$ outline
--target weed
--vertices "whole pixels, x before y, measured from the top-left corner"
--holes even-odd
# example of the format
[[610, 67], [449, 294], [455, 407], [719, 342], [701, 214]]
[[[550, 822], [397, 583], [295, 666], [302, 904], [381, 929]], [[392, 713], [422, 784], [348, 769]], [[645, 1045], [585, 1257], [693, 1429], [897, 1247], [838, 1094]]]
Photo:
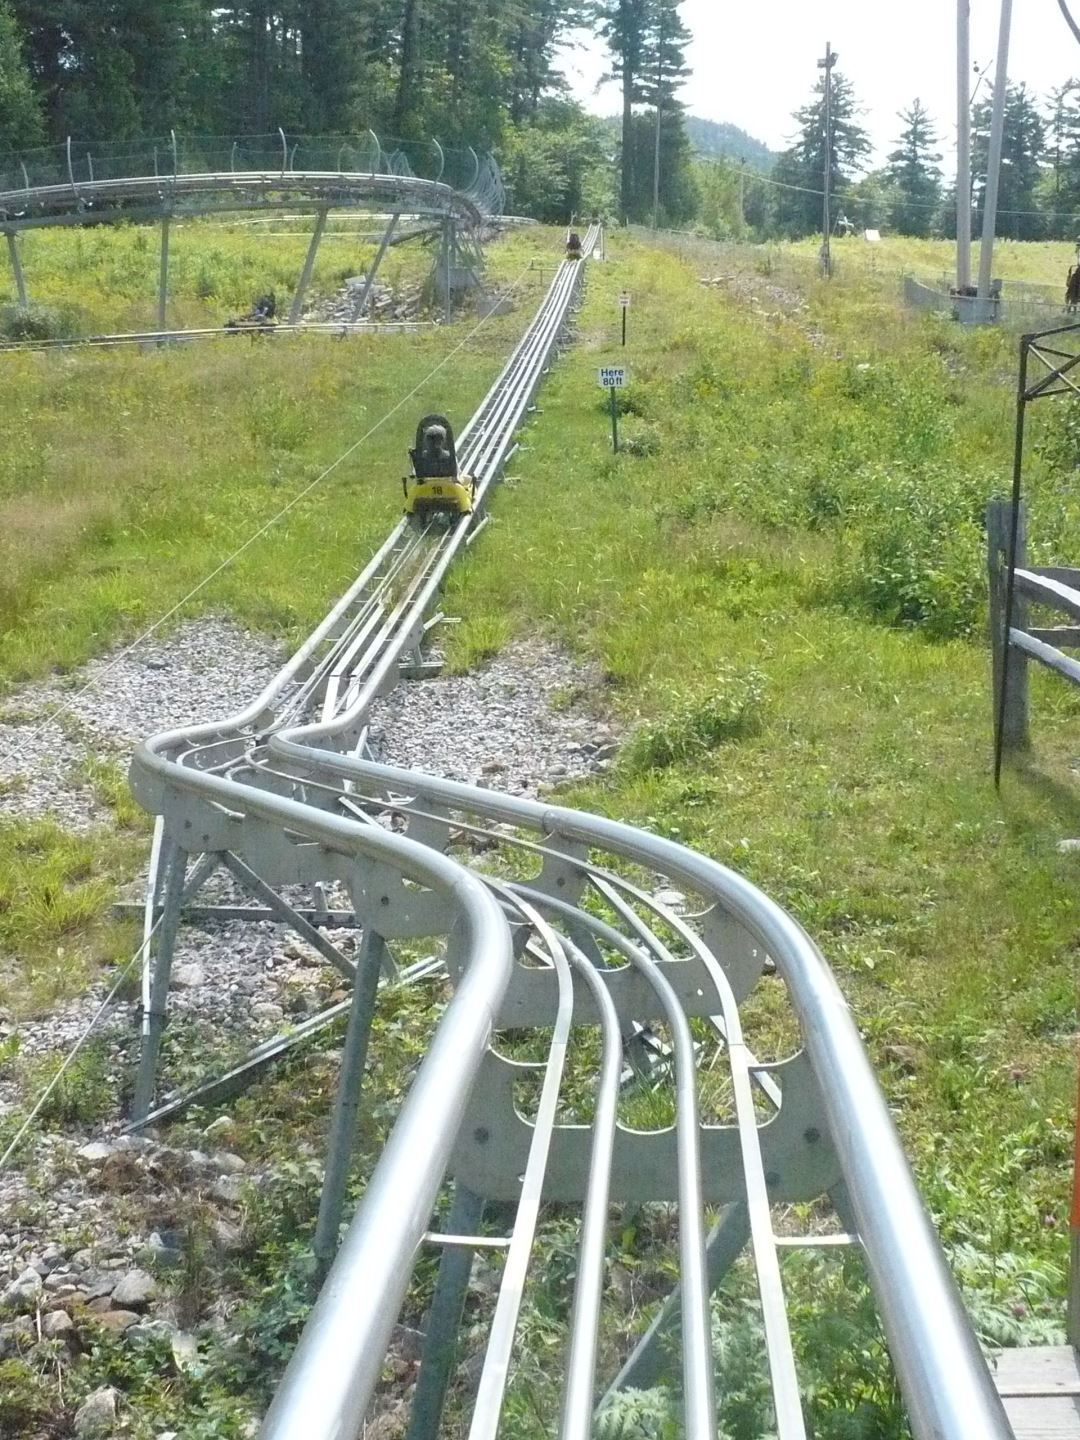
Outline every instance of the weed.
[[[113, 1111], [114, 1105], [111, 1060], [106, 1043], [100, 1040], [91, 1040], [81, 1049], [49, 1094], [39, 1113], [42, 1123], [63, 1127], [93, 1127]], [[26, 1065], [22, 1077], [22, 1087], [26, 1095], [35, 1098], [50, 1083], [59, 1068], [58, 1057], [51, 1056]]]
[[88, 756], [81, 767], [97, 801], [111, 812], [117, 825], [125, 830], [146, 833], [151, 826], [145, 811], [136, 803], [132, 795], [125, 770], [119, 763], [96, 756]]
[[702, 694], [673, 693], [662, 716], [641, 726], [631, 737], [625, 749], [625, 760], [631, 770], [641, 771], [666, 767], [678, 762], [686, 762], [722, 743], [752, 735], [760, 726], [765, 677], [753, 670], [739, 674], [729, 670], [722, 670], [709, 690]]
[[676, 1440], [680, 1432], [676, 1409], [669, 1394], [664, 1389], [640, 1390], [631, 1388], [617, 1392], [608, 1399], [597, 1415], [594, 1430], [595, 1440]]
[[48, 340], [61, 338], [75, 334], [74, 313], [70, 307], [59, 308], [35, 304], [26, 307], [12, 306], [0, 307], [0, 335], [12, 340]]
[[36, 1433], [37, 1429], [53, 1410], [54, 1398], [51, 1390], [38, 1370], [23, 1360], [8, 1358], [0, 1362], [0, 1433], [13, 1440]]
[[449, 673], [463, 673], [480, 665], [500, 652], [511, 638], [512, 628], [503, 616], [488, 614], [479, 614], [464, 618], [461, 624], [455, 627], [449, 639], [448, 666]]
[[76, 835], [64, 831], [50, 819], [9, 821], [0, 825], [0, 952], [19, 957], [18, 969], [0, 968], [0, 1001], [23, 1015], [61, 996], [78, 993], [100, 963], [123, 956], [134, 934], [131, 925], [108, 918], [118, 881], [131, 874], [137, 852], [133, 839], [102, 829]]

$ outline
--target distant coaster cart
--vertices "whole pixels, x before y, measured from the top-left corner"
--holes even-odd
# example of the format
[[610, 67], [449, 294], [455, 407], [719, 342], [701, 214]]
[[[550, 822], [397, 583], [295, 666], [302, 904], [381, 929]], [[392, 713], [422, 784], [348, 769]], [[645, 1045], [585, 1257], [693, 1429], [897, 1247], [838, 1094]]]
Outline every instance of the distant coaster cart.
[[437, 519], [449, 524], [473, 512], [476, 486], [475, 477], [459, 474], [453, 431], [448, 418], [439, 414], [432, 414], [421, 419], [417, 427], [415, 446], [410, 453], [414, 473], [402, 481], [405, 500], [404, 513], [421, 521]]
[[232, 333], [247, 333], [253, 336], [271, 334], [277, 329], [276, 310], [276, 299], [274, 293], [270, 292], [256, 300], [249, 311], [245, 315], [233, 318], [225, 322], [224, 329]]

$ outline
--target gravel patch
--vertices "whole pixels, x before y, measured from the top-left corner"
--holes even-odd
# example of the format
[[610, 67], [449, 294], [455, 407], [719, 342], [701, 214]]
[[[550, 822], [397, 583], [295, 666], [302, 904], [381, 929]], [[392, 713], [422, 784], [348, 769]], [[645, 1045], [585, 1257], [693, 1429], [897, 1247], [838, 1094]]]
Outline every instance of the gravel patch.
[[556, 648], [537, 639], [514, 643], [484, 667], [468, 673], [403, 684], [373, 708], [370, 741], [374, 755], [383, 762], [534, 798], [547, 785], [581, 779], [609, 768], [617, 739], [610, 725], [595, 714], [595, 698], [600, 692], [601, 679], [596, 669], [578, 663]]
[[[125, 1335], [158, 1324], [174, 1335], [183, 1322], [147, 1290], [145, 1272], [175, 1263], [186, 1199], [194, 1198], [213, 1219], [214, 1245], [226, 1251], [238, 1242], [242, 1220], [243, 1162], [217, 1153], [230, 1123], [222, 1116], [207, 1128], [207, 1154], [117, 1135], [121, 1119], [116, 1112], [102, 1124], [66, 1126], [63, 1136], [36, 1125], [13, 1169], [0, 1177], [0, 1293], [12, 1296], [0, 1317], [0, 1357], [30, 1349], [43, 1316], [59, 1338], [96, 1322]], [[193, 720], [223, 717], [255, 695], [281, 663], [273, 646], [222, 620], [194, 624], [111, 665], [107, 656], [70, 679], [76, 691], [97, 676], [103, 684], [71, 699], [70, 713], [55, 721], [28, 723], [73, 694], [58, 680], [25, 689], [4, 707], [14, 720], [0, 727], [0, 756], [18, 744], [17, 759], [0, 772], [20, 786], [2, 800], [6, 813], [49, 814], [73, 828], [101, 819], [78, 772], [89, 756], [122, 755], [148, 734]], [[550, 785], [589, 777], [610, 767], [618, 738], [599, 712], [600, 676], [546, 643], [521, 641], [473, 673], [402, 684], [372, 712], [372, 745], [380, 760], [533, 797]], [[180, 1074], [219, 1074], [225, 1059], [344, 997], [347, 984], [318, 952], [277, 924], [213, 920], [183, 926], [176, 946], [159, 1099], [170, 1098]], [[0, 1070], [0, 1113], [19, 1114], [37, 1097], [26, 1093], [26, 1065], [44, 1079], [82, 1033], [107, 991], [101, 985], [43, 1018], [17, 1025], [0, 1015], [0, 1039], [17, 1039], [18, 1057]], [[130, 1081], [136, 1056], [137, 1005], [126, 998], [98, 1026], [93, 1043], [104, 1052], [105, 1080], [114, 1099]], [[244, 893], [228, 873], [216, 872], [200, 897], [208, 903], [240, 900]], [[354, 957], [357, 931], [323, 930], [346, 957]], [[347, 896], [331, 891], [326, 898], [335, 909], [349, 906]], [[134, 880], [129, 898], [141, 900], [142, 880]]]
[[[279, 669], [283, 659], [277, 645], [224, 619], [210, 618], [186, 623], [168, 637], [150, 639], [128, 655], [120, 652], [98, 658], [72, 675], [25, 687], [0, 704], [0, 815], [27, 818], [49, 815], [68, 829], [85, 830], [106, 818], [79, 772], [93, 758], [125, 760], [137, 744], [157, 732], [194, 722], [224, 718], [255, 696]], [[62, 705], [55, 719], [47, 718]]]
[[84, 830], [103, 821], [104, 813], [79, 775], [91, 753], [101, 753], [58, 722], [36, 718], [49, 713], [45, 706], [35, 707], [24, 724], [22, 707], [18, 710], [19, 723], [8, 723], [0, 717], [0, 817], [30, 819], [48, 815], [68, 830]]
[[318, 321], [337, 323], [354, 323], [361, 319], [370, 319], [376, 322], [412, 321], [419, 317], [422, 306], [422, 287], [419, 283], [401, 286], [397, 291], [379, 280], [375, 281], [365, 303], [365, 313], [363, 317], [357, 314], [357, 307], [362, 297], [367, 278], [363, 274], [347, 278], [341, 289], [328, 299], [314, 305], [306, 318]]

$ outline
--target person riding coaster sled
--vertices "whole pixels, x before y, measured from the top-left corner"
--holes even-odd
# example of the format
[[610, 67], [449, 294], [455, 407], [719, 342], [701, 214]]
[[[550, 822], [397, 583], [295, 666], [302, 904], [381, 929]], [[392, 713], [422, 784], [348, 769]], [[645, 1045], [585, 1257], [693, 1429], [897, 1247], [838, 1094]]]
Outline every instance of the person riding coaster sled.
[[452, 427], [445, 416], [436, 414], [424, 417], [418, 424], [414, 449], [409, 452], [414, 474], [402, 481], [405, 500], [405, 515], [421, 518], [436, 515], [449, 519], [472, 513], [476, 483], [473, 477], [459, 475]]
[[223, 328], [236, 332], [244, 331], [253, 332], [273, 330], [276, 326], [276, 298], [272, 291], [257, 298], [247, 314], [228, 320]]

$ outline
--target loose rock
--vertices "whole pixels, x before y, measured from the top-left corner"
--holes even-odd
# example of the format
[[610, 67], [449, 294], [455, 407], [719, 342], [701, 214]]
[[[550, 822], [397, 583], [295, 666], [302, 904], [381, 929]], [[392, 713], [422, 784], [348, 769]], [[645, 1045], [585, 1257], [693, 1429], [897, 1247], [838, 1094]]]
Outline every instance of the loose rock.
[[140, 1317], [137, 1313], [125, 1310], [111, 1310], [95, 1317], [96, 1323], [112, 1333], [122, 1333], [139, 1323]]
[[103, 1387], [90, 1395], [77, 1410], [74, 1420], [74, 1429], [77, 1437], [96, 1437], [106, 1435], [112, 1429], [117, 1413], [117, 1391], [112, 1387]]
[[42, 1293], [43, 1287], [42, 1277], [36, 1270], [28, 1266], [4, 1291], [0, 1303], [9, 1308], [22, 1307], [35, 1303]]
[[43, 1317], [41, 1326], [42, 1334], [45, 1339], [64, 1338], [74, 1330], [74, 1323], [70, 1315], [65, 1310], [58, 1310], [47, 1314]]
[[112, 1292], [112, 1301], [119, 1308], [137, 1309], [144, 1308], [158, 1294], [158, 1286], [153, 1277], [143, 1270], [133, 1270], [123, 1277]]

